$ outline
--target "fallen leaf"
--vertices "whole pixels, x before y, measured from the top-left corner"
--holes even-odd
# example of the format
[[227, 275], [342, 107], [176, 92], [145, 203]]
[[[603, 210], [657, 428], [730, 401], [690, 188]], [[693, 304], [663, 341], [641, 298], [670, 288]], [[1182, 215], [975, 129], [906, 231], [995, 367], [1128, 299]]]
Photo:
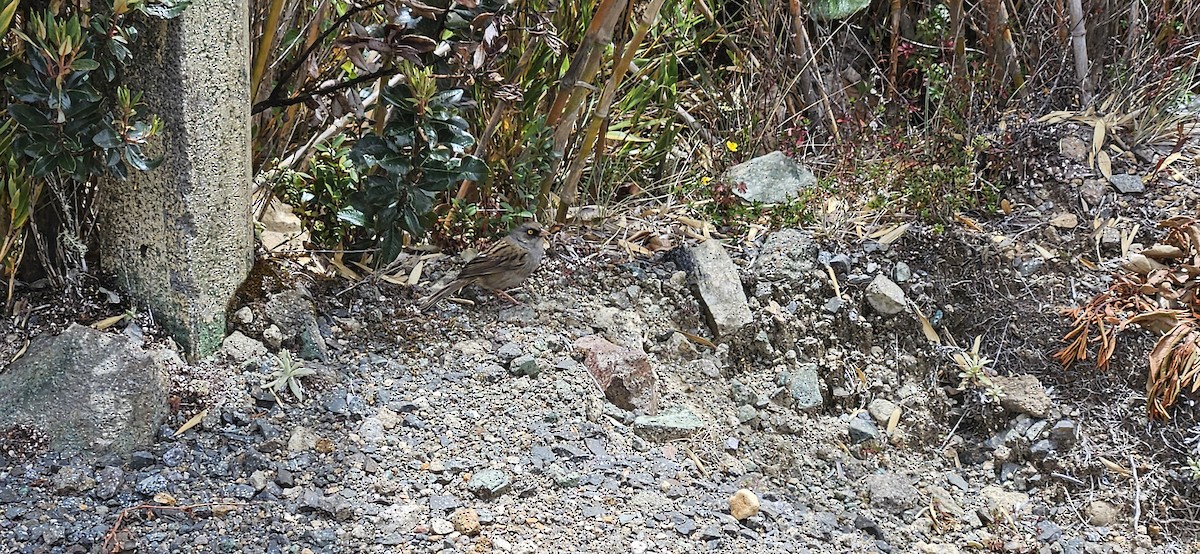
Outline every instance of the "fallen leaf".
[[234, 511], [238, 510], [238, 506], [233, 504], [213, 504], [211, 507], [213, 514], [219, 517], [223, 517]]
[[1033, 247], [1038, 253], [1040, 257], [1047, 261], [1057, 258], [1056, 254], [1039, 245], [1036, 243], [1031, 243]]
[[210, 410], [206, 408], [195, 415], [186, 422], [177, 430], [175, 432], [173, 436], [178, 436], [200, 423]]
[[380, 274], [379, 279], [388, 283], [399, 286], [405, 286], [409, 283], [406, 278], [399, 278], [395, 276], [384, 274]]
[[942, 342], [936, 331], [928, 319], [919, 308], [915, 304], [910, 302], [910, 306], [913, 310], [921, 324], [922, 332], [930, 343], [940, 345]]
[[902, 413], [902, 408], [898, 405], [894, 407], [887, 424], [887, 432], [889, 436], [893, 434], [897, 427]]
[[153, 495], [153, 501], [159, 504], [167, 506], [173, 506], [177, 504], [177, 499], [167, 492], [159, 492]]
[[121, 314], [101, 320], [90, 325], [93, 329], [100, 330], [104, 330], [109, 328], [123, 320], [127, 317], [126, 314]]
[[1124, 269], [1135, 272], [1142, 275], [1147, 275], [1154, 271], [1165, 269], [1168, 267], [1160, 263], [1141, 254], [1134, 253], [1129, 255], [1127, 259], [1121, 264]]
[[716, 345], [711, 341], [703, 337], [682, 331], [679, 331], [682, 335], [690, 341], [694, 343], [709, 347], [715, 349]]
[[1149, 248], [1143, 250], [1139, 253], [1151, 259], [1167, 259], [1181, 257], [1186, 253], [1180, 248], [1172, 245], [1156, 244]]
[[974, 231], [982, 231], [982, 229], [975, 220], [961, 214], [955, 214], [955, 219], [961, 223], [966, 227]]
[[620, 239], [616, 242], [622, 247], [626, 249], [626, 251], [632, 255], [634, 253], [649, 257], [654, 253], [638, 244], [622, 239]]
[[1111, 179], [1113, 174], [1112, 171], [1110, 156], [1102, 150], [1096, 153], [1096, 164], [1101, 174], [1107, 179]]
[[28, 348], [30, 344], [30, 340], [26, 339], [22, 347], [16, 352], [12, 358], [9, 363], [10, 365], [24, 355]]
[[1104, 466], [1108, 469], [1123, 476], [1128, 477], [1132, 475], [1132, 472], [1119, 464], [1111, 461], [1102, 456], [1098, 458]]
[[359, 275], [344, 264], [342, 260], [343, 252], [338, 251], [329, 261], [342, 277], [352, 281], [357, 281], [361, 279]]
[[424, 264], [424, 260], [419, 260], [414, 267], [408, 277], [406, 285], [411, 286], [416, 286], [419, 282], [422, 272]]
[[896, 227], [878, 239], [878, 242], [882, 244], [892, 244], [901, 237], [902, 237], [910, 226], [907, 222]]

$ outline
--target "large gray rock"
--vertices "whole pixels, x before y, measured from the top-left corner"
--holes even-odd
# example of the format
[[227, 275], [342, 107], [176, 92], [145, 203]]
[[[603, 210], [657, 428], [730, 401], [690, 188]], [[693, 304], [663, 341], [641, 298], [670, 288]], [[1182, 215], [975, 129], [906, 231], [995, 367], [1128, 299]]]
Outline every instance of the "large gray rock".
[[772, 204], [783, 203], [797, 197], [802, 190], [814, 186], [817, 180], [813, 173], [804, 166], [789, 158], [780, 151], [775, 151], [731, 167], [725, 173], [723, 178], [732, 185], [733, 193], [746, 200]]
[[1039, 418], [1048, 417], [1052, 402], [1041, 383], [1036, 376], [1025, 374], [1020, 375], [991, 377], [991, 382], [1002, 390], [1001, 405], [1012, 413], [1027, 414]]
[[107, 180], [101, 183], [101, 266], [117, 274], [116, 281], [127, 287], [141, 307], [147, 305], [192, 360], [215, 352], [226, 333], [225, 310], [237, 287], [249, 273], [253, 258], [251, 199], [249, 47], [249, 3], [237, 0], [193, 2], [176, 20], [150, 22], [144, 27], [125, 80], [144, 93], [146, 112], [161, 117], [164, 132], [149, 144], [149, 154], [165, 156], [163, 164], [151, 172], [133, 172], [127, 180]]
[[787, 388], [789, 398], [792, 406], [799, 410], [805, 411], [823, 407], [822, 383], [818, 371], [818, 365], [810, 363], [805, 363], [798, 366], [795, 371], [781, 373], [777, 378], [777, 383]]
[[304, 291], [292, 289], [273, 296], [265, 305], [264, 310], [267, 320], [278, 328], [282, 334], [284, 342], [294, 342], [298, 349], [300, 357], [311, 360], [327, 361], [329, 357], [328, 347], [320, 333], [314, 303]]
[[1116, 190], [1124, 194], [1141, 193], [1145, 191], [1145, 186], [1141, 178], [1136, 175], [1130, 174], [1117, 174], [1110, 177], [1110, 182]]
[[0, 376], [0, 422], [37, 427], [49, 435], [51, 449], [101, 456], [111, 452], [124, 456], [136, 449], [150, 445], [166, 411], [170, 384], [168, 372], [183, 363], [174, 353], [164, 350], [144, 351], [129, 337], [99, 331], [73, 324], [58, 336], [37, 338], [31, 344], [25, 355], [10, 365]]
[[705, 310], [705, 314], [712, 332], [720, 336], [734, 333], [752, 321], [753, 317], [748, 305], [737, 267], [728, 255], [719, 241], [711, 239], [692, 247], [679, 248], [676, 259], [685, 270]]
[[777, 281], [800, 284], [812, 279], [812, 271], [818, 258], [818, 246], [810, 233], [797, 229], [784, 228], [772, 233], [766, 238], [752, 267], [755, 274], [762, 281]]
[[904, 291], [897, 285], [885, 276], [881, 274], [876, 276], [867, 287], [865, 295], [868, 302], [875, 311], [885, 315], [893, 315], [902, 312], [906, 309], [906, 297]]
[[864, 487], [872, 507], [896, 514], [916, 507], [921, 500], [920, 492], [911, 482], [910, 478], [890, 473], [881, 473], [867, 476], [863, 481]]

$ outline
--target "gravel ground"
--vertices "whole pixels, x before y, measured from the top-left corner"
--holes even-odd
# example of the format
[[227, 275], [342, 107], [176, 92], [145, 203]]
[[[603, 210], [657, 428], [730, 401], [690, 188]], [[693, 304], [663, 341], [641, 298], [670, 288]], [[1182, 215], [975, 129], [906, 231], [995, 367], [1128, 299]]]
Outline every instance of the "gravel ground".
[[[673, 254], [635, 260], [566, 237], [512, 306], [480, 292], [473, 306], [444, 303], [428, 314], [416, 314], [408, 287], [285, 280], [289, 285], [263, 294], [235, 316], [238, 329], [218, 355], [176, 376], [175, 408], [153, 446], [124, 459], [85, 460], [43, 451], [31, 440], [0, 454], [0, 551], [5, 552], [928, 552], [1142, 553], [1200, 551], [1187, 515], [1196, 493], [1172, 446], [1187, 424], [1149, 425], [1138, 386], [1147, 340], [1128, 340], [1110, 374], [1063, 373], [1049, 357], [1066, 327], [1054, 308], [1087, 298], [1106, 283], [1061, 263], [1034, 263], [1023, 249], [975, 232], [937, 233], [919, 226], [894, 245], [789, 233], [731, 246], [753, 320], [736, 334], [715, 338]], [[645, 353], [657, 379], [657, 405], [672, 420], [657, 423], [607, 401], [576, 342], [590, 334]], [[308, 351], [303, 399], [263, 389], [282, 342], [264, 325], [271, 301], [310, 308], [324, 347], [282, 341], [293, 354]], [[930, 346], [911, 307], [891, 316], [879, 312], [872, 282], [886, 276], [940, 330], [967, 346], [979, 334], [1004, 401], [990, 397], [987, 383], [964, 383], [945, 346]], [[992, 231], [1042, 222], [1067, 250], [1087, 251], [1099, 242], [1090, 229], [1066, 229], [1047, 223], [1056, 210], [1051, 194], [1033, 214], [992, 223]], [[455, 267], [444, 260], [431, 262], [434, 278]], [[1196, 408], [1183, 403], [1178, 420], [1194, 421]], [[179, 435], [175, 431], [199, 413], [199, 423]]]

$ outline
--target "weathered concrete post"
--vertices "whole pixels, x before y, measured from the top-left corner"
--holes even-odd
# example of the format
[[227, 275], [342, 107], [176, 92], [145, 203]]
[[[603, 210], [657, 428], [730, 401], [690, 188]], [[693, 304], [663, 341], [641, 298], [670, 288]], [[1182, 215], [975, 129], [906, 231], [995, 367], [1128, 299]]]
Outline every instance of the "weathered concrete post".
[[243, 0], [206, 0], [192, 3], [179, 18], [168, 21], [151, 20], [135, 46], [135, 63], [125, 78], [131, 89], [144, 91], [147, 110], [163, 119], [164, 131], [149, 148], [150, 153], [166, 155], [163, 165], [148, 173], [133, 172], [128, 181], [103, 183], [101, 193], [101, 266], [117, 275], [117, 284], [132, 294], [139, 309], [150, 309], [156, 321], [166, 327], [192, 360], [213, 352], [225, 335], [227, 303], [250, 270], [253, 253], [253, 233], [250, 205], [251, 190], [248, 3]]

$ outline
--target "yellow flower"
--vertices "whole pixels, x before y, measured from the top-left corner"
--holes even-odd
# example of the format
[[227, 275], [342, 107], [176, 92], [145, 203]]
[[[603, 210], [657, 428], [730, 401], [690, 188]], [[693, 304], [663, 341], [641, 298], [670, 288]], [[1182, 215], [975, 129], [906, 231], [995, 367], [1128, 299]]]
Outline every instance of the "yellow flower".
[[703, 176], [700, 181], [702, 185], [706, 185], [710, 183], [712, 180], [712, 178], [708, 176]]
[[739, 145], [735, 142], [727, 140], [725, 144], [726, 148], [731, 152], [737, 152]]

